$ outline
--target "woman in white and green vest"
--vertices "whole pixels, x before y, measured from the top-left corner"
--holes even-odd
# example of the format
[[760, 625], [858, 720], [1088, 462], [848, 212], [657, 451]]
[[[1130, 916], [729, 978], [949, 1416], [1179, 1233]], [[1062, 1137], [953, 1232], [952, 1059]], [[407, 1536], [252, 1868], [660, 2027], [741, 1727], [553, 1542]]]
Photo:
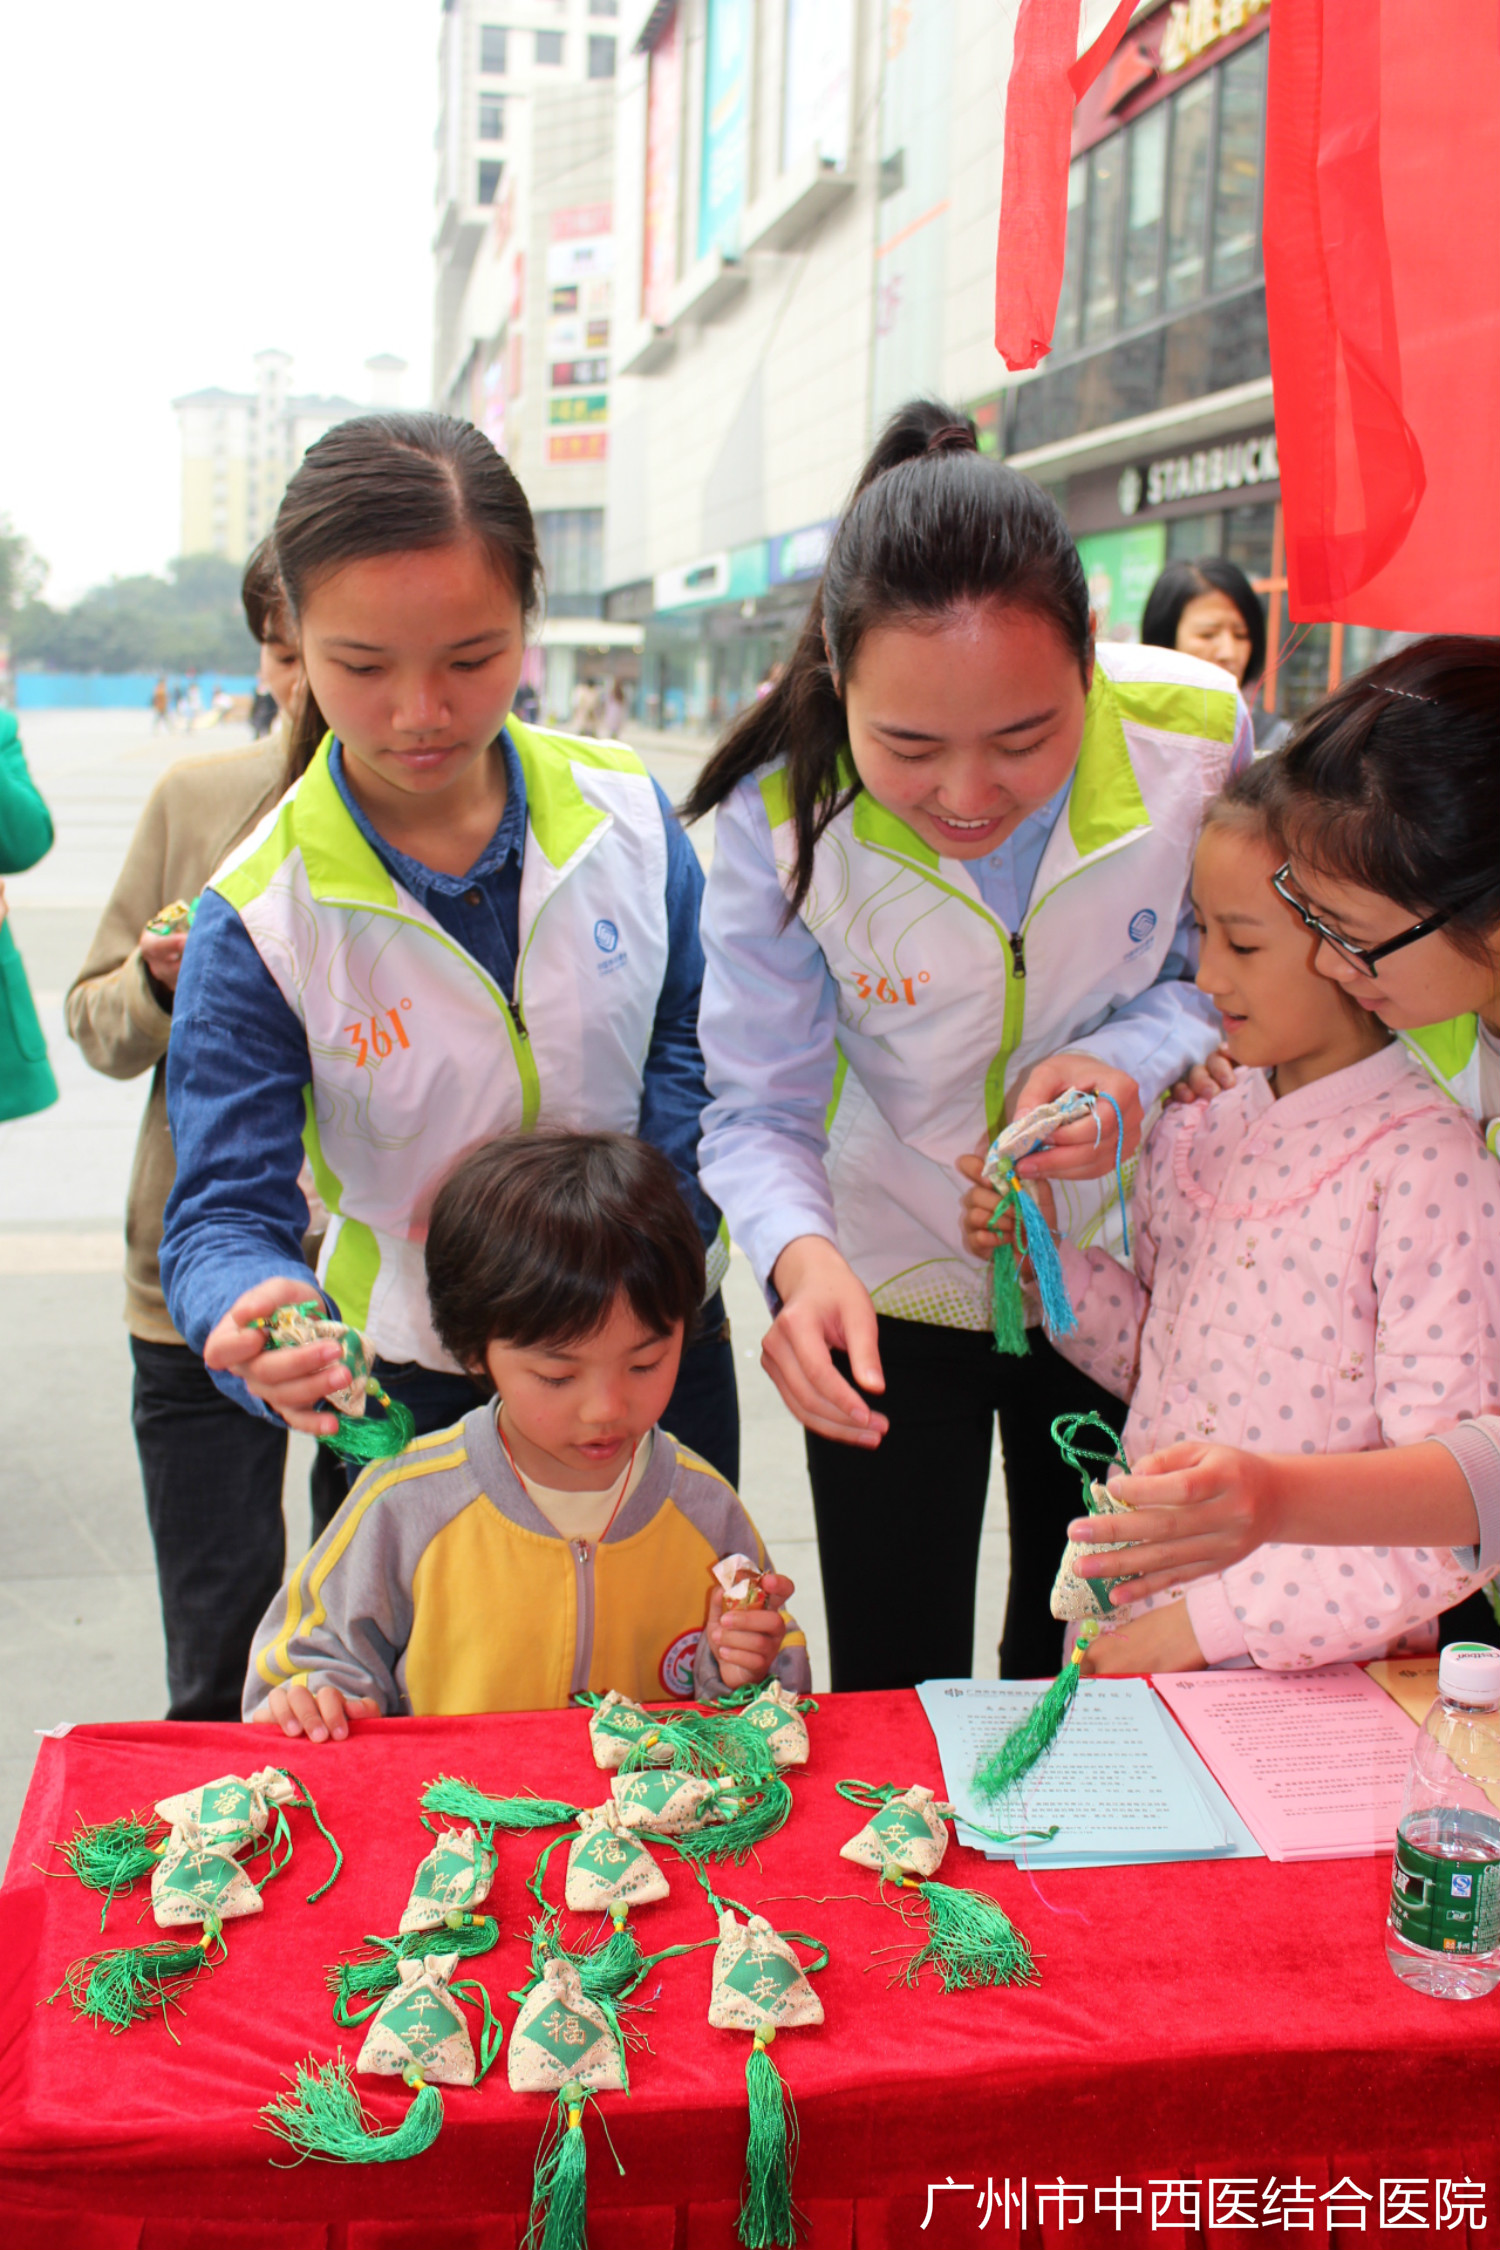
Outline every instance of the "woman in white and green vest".
[[[997, 1410], [1010, 1500], [1011, 1588], [1001, 1667], [1011, 1677], [1055, 1671], [1061, 1645], [1047, 1596], [1079, 1489], [1049, 1440], [1056, 1413], [1091, 1406], [1119, 1425], [1123, 1408], [1063, 1363], [1035, 1328], [1027, 1358], [1000, 1358], [990, 1341], [990, 1273], [964, 1248], [960, 1200], [998, 1123], [1073, 1086], [1115, 1098], [1130, 1155], [1161, 1092], [1216, 1045], [1217, 1017], [1191, 984], [1196, 956], [1186, 886], [1203, 804], [1251, 754], [1250, 722], [1227, 674], [1173, 651], [1095, 646], [1087, 585], [1061, 511], [1037, 485], [977, 452], [972, 425], [929, 401], [896, 415], [860, 478], [786, 676], [738, 722], [699, 780], [688, 817], [719, 809], [704, 919], [706, 970], [700, 1028], [710, 1089], [700, 1170], [777, 1308], [763, 1361], [806, 1429], [836, 1687], [888, 1687], [971, 1670], [975, 1577]], [[1074, 1125], [1021, 1171], [1053, 1180], [1067, 1233], [1086, 1241], [1111, 1220], [1118, 1136], [1106, 1104], [1107, 1131]]]
[[[697, 1186], [696, 1151], [705, 1090], [697, 1041], [700, 869], [667, 801], [629, 749], [571, 738], [508, 718], [540, 589], [540, 564], [528, 501], [508, 465], [472, 425], [434, 414], [382, 414], [342, 423], [312, 447], [285, 492], [274, 534], [276, 560], [299, 636], [308, 693], [294, 739], [295, 785], [208, 885], [183, 958], [168, 1059], [168, 1104], [177, 1164], [160, 1257], [173, 1321], [242, 1404], [319, 1434], [337, 1427], [321, 1404], [334, 1346], [267, 1352], [254, 1320], [317, 1291], [368, 1337], [383, 1387], [412, 1410], [419, 1433], [455, 1422], [479, 1397], [432, 1331], [423, 1270], [428, 1214], [439, 1186], [475, 1145], [507, 1131], [559, 1125], [640, 1133], [671, 1157], [709, 1248], [711, 1294], [666, 1417], [674, 1433], [734, 1480], [738, 1437], [733, 1367], [717, 1285], [725, 1255], [719, 1220]], [[302, 1263], [304, 1152], [329, 1219], [316, 1279]]]

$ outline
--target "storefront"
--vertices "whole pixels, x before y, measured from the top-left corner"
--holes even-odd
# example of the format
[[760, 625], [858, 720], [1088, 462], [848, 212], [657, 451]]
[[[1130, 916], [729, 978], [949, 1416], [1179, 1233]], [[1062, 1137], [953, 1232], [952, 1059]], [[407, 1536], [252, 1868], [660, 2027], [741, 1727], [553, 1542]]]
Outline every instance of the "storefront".
[[835, 524], [827, 521], [704, 556], [612, 593], [605, 602], [608, 618], [640, 623], [644, 630], [637, 718], [647, 726], [715, 733], [762, 690], [789, 655], [806, 614], [811, 587], [821, 570]]
[[1139, 21], [1077, 109], [1069, 185], [1067, 253], [1052, 352], [1038, 374], [975, 404], [983, 444], [1055, 491], [1077, 536], [1104, 638], [1134, 640], [1154, 578], [1169, 559], [1222, 555], [1241, 566], [1266, 603], [1272, 660], [1263, 691], [1266, 707], [1296, 717], [1351, 668], [1372, 660], [1383, 637], [1360, 629], [1302, 628], [1288, 620], [1261, 242], [1268, 0], [1174, 0]]

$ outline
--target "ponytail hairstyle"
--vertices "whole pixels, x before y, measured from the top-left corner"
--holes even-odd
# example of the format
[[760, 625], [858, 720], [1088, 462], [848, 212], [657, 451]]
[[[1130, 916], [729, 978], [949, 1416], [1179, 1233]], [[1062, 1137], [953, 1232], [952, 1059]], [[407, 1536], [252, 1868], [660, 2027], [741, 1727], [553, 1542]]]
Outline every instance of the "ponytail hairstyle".
[[1082, 566], [1062, 513], [1050, 496], [1021, 474], [979, 453], [974, 423], [938, 401], [914, 400], [887, 423], [843, 514], [796, 646], [777, 685], [740, 715], [702, 771], [682, 810], [689, 822], [715, 808], [743, 779], [784, 758], [797, 848], [788, 920], [807, 898], [817, 840], [863, 786], [838, 771], [847, 747], [847, 722], [836, 680], [849, 677], [866, 633], [882, 625], [937, 621], [965, 603], [993, 601], [1029, 610], [1052, 623], [1086, 679], [1092, 655], [1088, 590]]
[[[540, 606], [542, 570], [531, 510], [514, 472], [481, 430], [454, 417], [433, 412], [389, 412], [357, 416], [334, 426], [309, 449], [283, 495], [272, 536], [276, 569], [293, 619], [297, 622], [317, 581], [351, 563], [379, 555], [440, 548], [470, 536], [482, 541], [495, 572], [513, 588], [528, 626]], [[295, 707], [288, 759], [287, 785], [304, 772], [328, 728], [304, 674], [304, 684]]]
[[1456, 949], [1475, 960], [1488, 960], [1500, 917], [1500, 639], [1442, 634], [1416, 641], [1346, 682], [1300, 721], [1282, 752], [1266, 762], [1276, 773], [1276, 819], [1294, 854], [1317, 872], [1372, 890], [1420, 918], [1439, 911], [1451, 916], [1446, 931]]

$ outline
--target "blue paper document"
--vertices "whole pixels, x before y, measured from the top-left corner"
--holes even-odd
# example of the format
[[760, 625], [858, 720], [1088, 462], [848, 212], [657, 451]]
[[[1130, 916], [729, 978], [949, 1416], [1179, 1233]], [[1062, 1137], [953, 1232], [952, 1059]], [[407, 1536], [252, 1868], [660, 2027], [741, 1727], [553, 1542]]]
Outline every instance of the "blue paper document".
[[[972, 1775], [1044, 1692], [1046, 1683], [957, 1680], [924, 1682], [917, 1691], [938, 1743], [947, 1795], [958, 1811], [958, 1841], [992, 1856], [1044, 1866], [1073, 1867], [1261, 1855], [1260, 1849], [1186, 1738], [1167, 1716], [1147, 1681], [1084, 1679], [1054, 1745], [1009, 1796], [988, 1807], [972, 1792]], [[976, 1828], [1011, 1832], [1057, 1830], [1047, 1842], [1019, 1834], [1016, 1842], [997, 1842]]]

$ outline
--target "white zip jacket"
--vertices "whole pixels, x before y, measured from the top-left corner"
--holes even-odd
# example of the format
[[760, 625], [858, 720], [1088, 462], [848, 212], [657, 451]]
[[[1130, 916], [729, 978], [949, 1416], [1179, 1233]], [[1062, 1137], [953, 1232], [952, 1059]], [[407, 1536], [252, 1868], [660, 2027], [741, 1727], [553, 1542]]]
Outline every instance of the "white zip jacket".
[[[742, 1240], [760, 1216], [749, 1183], [776, 1164], [787, 1182], [784, 1205], [810, 1218], [792, 1231], [832, 1234], [882, 1314], [978, 1330], [990, 1323], [988, 1270], [962, 1247], [960, 1155], [978, 1149], [1033, 1064], [1079, 1043], [1081, 1029], [1151, 988], [1170, 947], [1187, 890], [1202, 810], [1230, 774], [1240, 705], [1224, 672], [1168, 650], [1110, 646], [1099, 649], [1080, 754], [1067, 799], [1046, 846], [1022, 924], [1013, 934], [988, 909], [966, 864], [942, 857], [865, 792], [832, 822], [816, 848], [813, 885], [795, 922], [815, 941], [804, 1022], [812, 1039], [826, 1009], [837, 1021], [824, 1132], [799, 1129], [781, 1106], [775, 1059], [760, 1086], [749, 1086], [737, 1044], [756, 997], [729, 918], [718, 915], [712, 870], [703, 920], [707, 966], [700, 1030], [711, 1092], [699, 1162], [703, 1183]], [[744, 939], [764, 945], [775, 898], [790, 891], [794, 844], [784, 772], [776, 765], [741, 787], [763, 799], [779, 883]], [[1058, 1185], [1062, 1228], [1075, 1242], [1094, 1240], [1115, 1200], [1115, 1179]], [[784, 1241], [757, 1258], [762, 1279]], [[1215, 1044], [1205, 1024], [1198, 1054]]]

